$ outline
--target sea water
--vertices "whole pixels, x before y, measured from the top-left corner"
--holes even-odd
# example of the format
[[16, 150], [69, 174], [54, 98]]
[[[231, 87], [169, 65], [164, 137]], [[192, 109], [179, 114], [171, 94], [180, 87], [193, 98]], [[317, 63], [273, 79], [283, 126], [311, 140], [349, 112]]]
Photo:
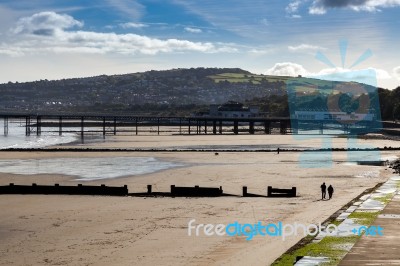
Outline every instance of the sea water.
[[8, 133], [6, 136], [4, 133], [4, 121], [0, 119], [0, 149], [15, 148], [40, 148], [60, 144], [68, 143], [73, 142], [77, 140], [77, 135], [73, 133], [65, 133], [61, 136], [59, 136], [58, 132], [44, 132], [39, 136], [37, 136], [34, 131], [30, 136], [25, 136], [25, 126], [24, 122], [17, 120], [10, 120], [8, 123]]
[[[73, 176], [78, 180], [86, 181], [104, 179], [146, 174], [177, 167], [184, 166], [180, 163], [164, 161], [153, 157], [88, 157], [81, 156], [78, 158], [63, 158], [41, 159], [8, 159], [0, 160], [0, 173], [6, 173], [27, 175], [42, 174], [59, 174]], [[0, 149], [15, 148], [41, 148], [66, 143], [70, 143], [79, 140], [80, 136], [74, 133], [65, 133], [61, 136], [56, 132], [44, 132], [38, 137], [34, 132], [29, 136], [25, 136], [25, 125], [24, 121], [13, 120], [8, 122], [8, 135], [3, 135], [4, 122], [0, 120]]]

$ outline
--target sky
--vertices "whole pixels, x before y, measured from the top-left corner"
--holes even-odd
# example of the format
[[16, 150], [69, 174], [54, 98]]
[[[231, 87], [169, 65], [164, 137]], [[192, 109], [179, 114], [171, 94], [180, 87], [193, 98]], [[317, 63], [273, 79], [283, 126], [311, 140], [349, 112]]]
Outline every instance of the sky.
[[165, 69], [199, 67], [236, 67], [258, 74], [321, 77], [366, 72], [375, 74], [370, 83], [384, 88], [393, 89], [400, 85], [400, 0], [245, 0], [201, 0], [10, 0], [0, 0], [0, 83], [84, 77], [106, 74], [121, 74]]

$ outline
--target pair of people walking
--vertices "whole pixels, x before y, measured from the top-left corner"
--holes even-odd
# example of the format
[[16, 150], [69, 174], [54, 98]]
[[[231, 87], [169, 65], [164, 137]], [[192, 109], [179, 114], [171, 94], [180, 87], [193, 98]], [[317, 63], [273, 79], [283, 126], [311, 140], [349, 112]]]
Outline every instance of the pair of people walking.
[[332, 186], [333, 185], [329, 185], [328, 189], [327, 188], [325, 184], [325, 182], [323, 182], [323, 184], [319, 187], [321, 187], [322, 199], [326, 199], [326, 191], [328, 190], [329, 200], [330, 198], [331, 200], [334, 190]]

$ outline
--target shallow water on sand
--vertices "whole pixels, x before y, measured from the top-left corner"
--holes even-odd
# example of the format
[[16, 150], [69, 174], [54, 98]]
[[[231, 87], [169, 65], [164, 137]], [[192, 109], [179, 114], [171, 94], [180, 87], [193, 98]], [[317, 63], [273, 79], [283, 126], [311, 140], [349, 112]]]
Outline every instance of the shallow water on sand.
[[184, 166], [184, 164], [172, 162], [164, 161], [151, 157], [100, 157], [98, 158], [65, 158], [43, 159], [24, 159], [0, 160], [0, 172], [6, 173], [27, 175], [40, 174], [62, 174], [76, 177], [76, 180], [86, 181], [115, 178], [125, 176], [139, 175], [151, 173], [172, 168]]

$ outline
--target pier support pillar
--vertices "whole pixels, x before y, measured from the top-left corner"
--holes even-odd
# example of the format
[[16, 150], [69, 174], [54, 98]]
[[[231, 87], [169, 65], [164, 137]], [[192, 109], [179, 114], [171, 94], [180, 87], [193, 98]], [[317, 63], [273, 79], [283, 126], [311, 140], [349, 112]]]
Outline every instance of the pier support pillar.
[[81, 117], [81, 140], [83, 144], [84, 141], [84, 117]]
[[31, 131], [30, 124], [30, 118], [28, 115], [26, 118], [26, 126], [25, 124], [26, 134], [25, 132], [26, 136], [30, 136]]
[[213, 127], [213, 134], [216, 135], [217, 133], [217, 131], [216, 120], [214, 120], [212, 121]]
[[40, 136], [41, 134], [41, 117], [39, 116], [37, 116], [37, 120], [36, 129], [37, 136]]
[[188, 133], [190, 136], [191, 132], [191, 119], [189, 119], [188, 122]]
[[238, 134], [239, 133], [238, 128], [238, 121], [234, 121], [234, 134]]
[[135, 121], [135, 134], [138, 135], [138, 119], [136, 116]]
[[219, 134], [222, 134], [223, 130], [223, 124], [221, 119], [219, 122]]
[[324, 125], [322, 121], [320, 124], [319, 131], [319, 132], [322, 136], [324, 129]]
[[8, 134], [8, 117], [4, 117], [4, 136], [7, 136]]
[[160, 120], [161, 119], [157, 118], [157, 135], [161, 134], [160, 133]]
[[205, 130], [204, 128], [205, 134], [208, 134], [207, 129], [208, 120], [206, 119], [204, 123]]
[[116, 135], [116, 118], [114, 118], [114, 135]]
[[343, 131], [345, 134], [349, 134], [349, 128], [347, 124], [343, 124]]
[[103, 118], [103, 139], [105, 139], [106, 133], [106, 120], [104, 116]]
[[292, 133], [294, 134], [298, 134], [299, 132], [299, 121], [296, 119], [292, 119], [294, 120], [291, 120]]
[[280, 121], [280, 133], [282, 134], [286, 134], [287, 132], [287, 125], [285, 121]]
[[62, 118], [60, 115], [59, 120], [59, 136], [62, 136]]
[[250, 134], [254, 134], [255, 133], [254, 126], [254, 122], [250, 121], [252, 122], [249, 122], [249, 132]]
[[271, 134], [271, 130], [270, 123], [269, 121], [265, 121], [264, 124], [264, 130], [265, 134]]

